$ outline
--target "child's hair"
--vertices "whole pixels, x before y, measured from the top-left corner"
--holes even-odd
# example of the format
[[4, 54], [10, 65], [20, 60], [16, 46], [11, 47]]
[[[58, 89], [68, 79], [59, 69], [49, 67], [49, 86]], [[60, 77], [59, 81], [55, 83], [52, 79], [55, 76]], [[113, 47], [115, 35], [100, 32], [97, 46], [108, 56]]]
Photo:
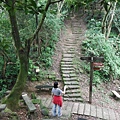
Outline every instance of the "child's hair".
[[54, 88], [58, 88], [58, 82], [54, 82]]

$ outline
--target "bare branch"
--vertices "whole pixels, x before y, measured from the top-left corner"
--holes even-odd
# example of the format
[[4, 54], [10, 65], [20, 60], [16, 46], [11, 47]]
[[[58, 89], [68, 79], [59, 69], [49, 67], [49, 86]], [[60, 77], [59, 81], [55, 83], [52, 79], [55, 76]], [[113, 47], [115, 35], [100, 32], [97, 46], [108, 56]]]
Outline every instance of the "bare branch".
[[50, 3], [50, 4], [54, 4], [62, 1], [64, 0], [59, 0], [55, 1]]

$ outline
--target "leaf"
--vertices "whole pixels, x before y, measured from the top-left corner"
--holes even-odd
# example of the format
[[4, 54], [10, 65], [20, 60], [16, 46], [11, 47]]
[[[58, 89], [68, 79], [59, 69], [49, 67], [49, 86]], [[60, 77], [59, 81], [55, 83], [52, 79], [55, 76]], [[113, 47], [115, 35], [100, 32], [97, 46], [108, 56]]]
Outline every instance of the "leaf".
[[31, 1], [31, 4], [36, 10], [37, 6], [37, 5], [35, 1], [33, 0], [29, 0]]

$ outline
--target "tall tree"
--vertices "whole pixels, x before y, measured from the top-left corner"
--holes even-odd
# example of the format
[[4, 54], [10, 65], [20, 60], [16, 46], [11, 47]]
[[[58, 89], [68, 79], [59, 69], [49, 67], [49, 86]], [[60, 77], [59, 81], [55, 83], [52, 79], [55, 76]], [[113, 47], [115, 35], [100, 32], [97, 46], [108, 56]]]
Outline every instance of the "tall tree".
[[104, 6], [105, 10], [105, 14], [102, 22], [102, 32], [105, 36], [107, 40], [109, 37], [112, 25], [112, 23], [114, 16], [117, 3], [117, 0], [116, 1], [114, 0], [115, 1], [111, 1], [107, 2], [109, 1], [104, 1], [102, 2]]
[[[12, 34], [14, 43], [17, 53], [19, 61], [20, 67], [19, 73], [15, 84], [11, 92], [7, 98], [6, 98], [5, 102], [7, 105], [7, 107], [14, 111], [15, 110], [19, 107], [19, 99], [21, 95], [24, 90], [24, 89], [26, 82], [28, 74], [29, 64], [29, 56], [30, 48], [32, 43], [36, 38], [43, 24], [46, 17], [46, 14], [51, 4], [53, 4], [61, 1], [63, 0], [58, 0], [54, 1], [50, 0], [44, 0], [46, 4], [45, 3], [44, 11], [43, 9], [41, 20], [39, 22], [38, 26], [34, 32], [32, 36], [24, 41], [24, 46], [20, 38], [20, 33], [17, 21], [17, 15], [16, 15], [18, 8], [19, 10], [22, 6], [22, 10], [26, 10], [24, 12], [28, 11], [29, 9], [33, 10], [29, 12], [36, 12], [34, 8], [38, 7], [37, 6], [35, 1], [33, 0], [26, 0], [22, 1], [12, 0], [1, 0], [0, 3], [2, 7], [6, 7], [7, 12], [8, 10], [11, 26]], [[27, 7], [28, 3], [30, 3], [29, 6], [28, 5]]]

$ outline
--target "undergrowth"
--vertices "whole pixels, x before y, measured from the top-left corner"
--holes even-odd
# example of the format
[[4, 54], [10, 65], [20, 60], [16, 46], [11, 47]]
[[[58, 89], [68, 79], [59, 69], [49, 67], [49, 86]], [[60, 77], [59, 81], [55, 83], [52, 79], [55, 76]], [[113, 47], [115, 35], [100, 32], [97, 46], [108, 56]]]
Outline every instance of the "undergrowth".
[[[96, 84], [101, 83], [103, 81], [109, 81], [115, 79], [119, 79], [120, 77], [120, 58], [117, 54], [117, 51], [116, 46], [118, 46], [118, 41], [120, 41], [117, 37], [110, 37], [107, 41], [104, 36], [101, 32], [101, 22], [94, 19], [90, 19], [92, 20], [88, 23], [88, 30], [86, 34], [87, 39], [82, 43], [82, 50], [85, 56], [90, 56], [91, 54], [91, 53], [95, 55], [93, 56], [104, 57], [104, 67], [99, 71], [94, 71], [94, 78], [93, 83]], [[83, 67], [88, 71], [89, 71], [89, 67]]]

